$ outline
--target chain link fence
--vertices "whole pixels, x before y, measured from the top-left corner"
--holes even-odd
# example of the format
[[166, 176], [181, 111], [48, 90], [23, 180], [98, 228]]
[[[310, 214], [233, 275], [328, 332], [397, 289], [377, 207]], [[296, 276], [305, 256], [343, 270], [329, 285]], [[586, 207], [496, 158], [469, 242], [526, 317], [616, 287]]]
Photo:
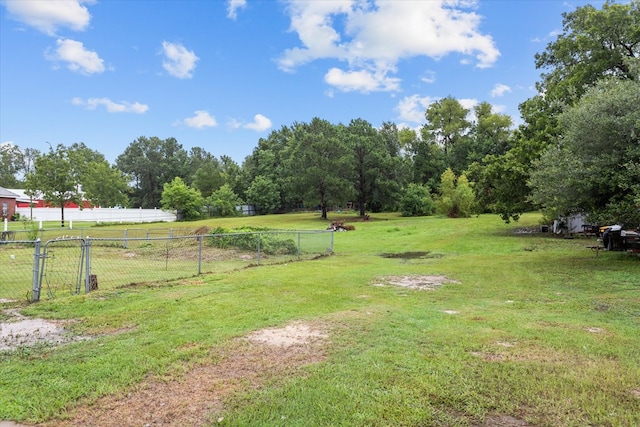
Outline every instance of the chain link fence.
[[193, 234], [194, 230], [189, 228], [173, 227], [153, 228], [131, 227], [120, 229], [101, 227], [74, 226], [71, 228], [53, 227], [55, 228], [38, 228], [37, 223], [33, 222], [34, 228], [24, 227], [21, 229], [16, 229], [0, 232], [0, 242], [5, 241], [35, 241], [37, 238], [44, 242], [59, 238], [71, 237], [112, 238], [139, 238], [183, 236]]
[[31, 241], [11, 240], [0, 240], [0, 303], [18, 300], [32, 300], [32, 291], [34, 280], [34, 265], [39, 264], [40, 260], [39, 256], [35, 254], [35, 242]]
[[192, 234], [156, 237], [157, 230], [129, 229], [118, 237], [61, 237], [42, 244], [38, 241], [0, 241], [0, 302], [19, 300], [37, 301], [41, 298], [54, 298], [59, 295], [88, 292], [94, 289], [109, 289], [143, 283], [164, 281], [192, 277], [206, 273], [222, 273], [250, 266], [268, 265], [315, 258], [333, 252], [333, 231], [270, 231], [216, 234]]

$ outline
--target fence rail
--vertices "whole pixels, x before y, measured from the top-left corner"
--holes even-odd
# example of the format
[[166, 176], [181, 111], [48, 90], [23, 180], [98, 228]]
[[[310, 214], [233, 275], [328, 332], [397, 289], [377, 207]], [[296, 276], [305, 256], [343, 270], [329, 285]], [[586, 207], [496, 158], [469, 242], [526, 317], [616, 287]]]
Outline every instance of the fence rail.
[[28, 241], [32, 242], [38, 239], [45, 241], [61, 238], [70, 237], [111, 238], [140, 238], [163, 237], [177, 237], [194, 234], [194, 230], [186, 227], [158, 227], [154, 228], [132, 227], [117, 229], [110, 227], [80, 226], [75, 225], [72, 227], [55, 227], [51, 228], [19, 229], [16, 228], [0, 232], [0, 241]]
[[266, 265], [308, 259], [333, 252], [333, 231], [278, 231], [217, 234], [199, 234], [157, 237], [149, 233], [141, 233], [131, 230], [118, 237], [65, 237], [50, 240], [43, 244], [40, 240], [32, 241], [26, 240], [0, 241], [0, 302], [21, 300], [36, 301], [42, 298], [54, 298], [59, 295], [89, 292], [93, 289], [110, 289], [138, 283], [165, 281], [191, 277], [206, 273], [221, 273], [253, 265]]

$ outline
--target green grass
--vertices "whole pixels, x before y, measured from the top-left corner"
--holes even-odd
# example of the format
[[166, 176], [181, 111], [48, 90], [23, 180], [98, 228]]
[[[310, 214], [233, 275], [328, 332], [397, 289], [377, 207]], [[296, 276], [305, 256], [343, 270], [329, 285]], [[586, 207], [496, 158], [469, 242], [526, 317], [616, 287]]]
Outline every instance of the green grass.
[[[493, 216], [454, 220], [434, 217], [404, 218], [394, 214], [380, 214], [365, 222], [357, 222], [353, 216], [343, 215], [357, 230], [335, 234], [335, 255], [316, 260], [253, 268], [154, 285], [101, 290], [92, 294], [48, 300], [23, 308], [23, 315], [72, 320], [71, 332], [96, 338], [52, 348], [44, 346], [0, 354], [0, 419], [35, 422], [62, 417], [79, 402], [86, 403], [105, 395], [122, 393], [149, 376], [172, 377], [196, 363], [211, 362], [211, 349], [229, 347], [231, 339], [268, 326], [281, 326], [295, 320], [323, 321], [333, 325], [325, 361], [305, 367], [298, 375], [276, 378], [264, 387], [234, 394], [226, 399], [224, 412], [214, 415], [228, 425], [410, 425], [459, 426], [482, 425], [489, 414], [509, 415], [542, 426], [639, 426], [640, 422], [640, 261], [630, 254], [601, 252], [598, 256], [585, 247], [593, 243], [583, 239], [560, 239], [546, 234], [514, 233], [514, 229], [536, 228], [538, 215], [525, 215], [518, 224], [506, 225]], [[328, 225], [315, 214], [293, 214], [205, 221], [190, 224], [232, 228], [247, 225], [294, 229], [321, 229]], [[459, 282], [446, 284], [434, 291], [412, 291], [400, 288], [371, 286], [383, 275], [444, 275]], [[380, 255], [416, 251], [437, 255], [418, 259], [387, 258]]]

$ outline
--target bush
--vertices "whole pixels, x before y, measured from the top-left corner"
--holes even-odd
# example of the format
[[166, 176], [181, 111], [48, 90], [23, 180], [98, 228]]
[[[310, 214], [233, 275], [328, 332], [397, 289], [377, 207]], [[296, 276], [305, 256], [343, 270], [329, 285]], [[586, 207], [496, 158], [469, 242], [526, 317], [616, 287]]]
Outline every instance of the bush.
[[226, 229], [221, 226], [211, 230], [209, 234], [214, 234], [208, 240], [208, 244], [212, 246], [224, 249], [236, 249], [250, 251], [257, 251], [258, 247], [258, 240], [260, 243], [260, 251], [265, 254], [270, 255], [293, 255], [297, 254], [298, 249], [294, 240], [289, 238], [280, 238], [271, 232], [270, 233], [268, 228], [254, 227], [244, 227], [237, 229]]
[[441, 186], [440, 195], [436, 200], [435, 204], [437, 213], [453, 218], [462, 217], [469, 217], [475, 212], [476, 206], [475, 196], [467, 178], [464, 174], [457, 178], [450, 167], [441, 175]]
[[410, 183], [406, 189], [400, 201], [400, 210], [403, 216], [425, 216], [432, 215], [435, 210], [435, 204], [432, 198], [428, 187], [418, 184]]

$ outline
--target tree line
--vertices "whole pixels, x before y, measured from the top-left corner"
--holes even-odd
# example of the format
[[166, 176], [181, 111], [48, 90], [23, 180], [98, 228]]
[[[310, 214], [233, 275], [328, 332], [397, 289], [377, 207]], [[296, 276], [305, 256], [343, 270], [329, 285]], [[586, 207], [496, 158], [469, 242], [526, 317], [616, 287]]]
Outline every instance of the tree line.
[[317, 207], [325, 219], [328, 208], [353, 203], [363, 217], [367, 211], [399, 210], [406, 215], [426, 215], [436, 211], [452, 216], [467, 216], [473, 213], [494, 212], [506, 221], [517, 220], [521, 213], [539, 208], [550, 218], [581, 213], [598, 223], [640, 225], [640, 0], [621, 4], [607, 2], [599, 9], [587, 4], [563, 15], [563, 32], [533, 59], [542, 72], [537, 95], [519, 105], [523, 123], [514, 129], [511, 117], [494, 112], [490, 103], [482, 102], [469, 111], [451, 95], [426, 107], [424, 124], [418, 129], [399, 128], [390, 121], [376, 127], [360, 117], [338, 125], [319, 118], [284, 126], [261, 139], [240, 165], [228, 156], [217, 158], [199, 146], [187, 151], [175, 138], [141, 137], [132, 142], [111, 166], [100, 153], [80, 143], [52, 146], [47, 153], [9, 145], [0, 147], [0, 185], [42, 191], [46, 199], [59, 206], [82, 195], [100, 206], [164, 207], [181, 210], [187, 219], [199, 217], [204, 211], [217, 215], [231, 215], [240, 202], [255, 205], [261, 213], [285, 212], [304, 207]]

